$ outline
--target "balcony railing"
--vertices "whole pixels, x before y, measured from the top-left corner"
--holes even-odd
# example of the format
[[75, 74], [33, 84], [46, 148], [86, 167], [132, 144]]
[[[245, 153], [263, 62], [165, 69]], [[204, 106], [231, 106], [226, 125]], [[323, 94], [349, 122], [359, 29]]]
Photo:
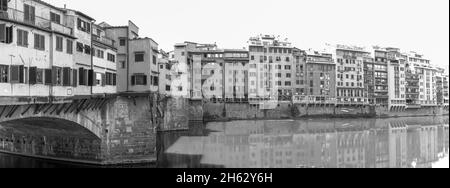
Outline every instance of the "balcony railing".
[[105, 37], [100, 37], [96, 35], [93, 35], [92, 38], [93, 40], [106, 45], [116, 48], [115, 42], [116, 41]]
[[26, 17], [25, 16], [24, 12], [14, 9], [10, 8], [9, 7], [7, 11], [0, 11], [0, 19], [5, 19], [37, 27], [62, 33], [64, 34], [73, 36], [73, 29], [57, 23], [52, 22], [48, 19], [37, 16], [31, 17], [30, 18]]

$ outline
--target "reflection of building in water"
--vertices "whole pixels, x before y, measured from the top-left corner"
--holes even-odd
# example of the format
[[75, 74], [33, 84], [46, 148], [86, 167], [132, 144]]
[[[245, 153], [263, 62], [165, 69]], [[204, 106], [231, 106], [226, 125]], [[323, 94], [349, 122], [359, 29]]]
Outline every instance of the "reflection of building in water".
[[386, 128], [381, 128], [379, 129], [375, 129], [369, 130], [368, 141], [367, 140], [366, 153], [366, 168], [387, 168], [389, 165], [389, 133], [388, 135], [389, 130]]
[[337, 160], [337, 167], [342, 168], [365, 168], [366, 152], [366, 143], [369, 135], [369, 131], [352, 131], [350, 132], [338, 132], [337, 135], [338, 139], [337, 144], [338, 142], [337, 151], [338, 149]]
[[427, 166], [431, 166], [431, 163], [436, 161], [437, 160], [437, 152], [438, 154], [437, 147], [437, 126], [423, 126], [419, 129], [421, 130], [420, 139], [420, 145], [421, 149], [420, 156], [421, 161]]
[[407, 166], [407, 125], [400, 121], [398, 122], [394, 122], [390, 123], [389, 128], [389, 167], [392, 168], [406, 168]]
[[[211, 123], [206, 126], [213, 131], [206, 137], [182, 137], [165, 152], [170, 154], [189, 156], [193, 159], [186, 162], [198, 161], [200, 166], [211, 165], [232, 168], [290, 168], [294, 167], [357, 168], [398, 168], [412, 167], [412, 162], [416, 161], [418, 167], [430, 167], [431, 163], [437, 160], [437, 156], [444, 148], [448, 153], [448, 127], [434, 126], [407, 125], [403, 119], [389, 120], [341, 120], [325, 121], [321, 124], [319, 120], [285, 121], [243, 121]], [[377, 125], [372, 127], [367, 125]], [[438, 133], [438, 128], [442, 130]]]

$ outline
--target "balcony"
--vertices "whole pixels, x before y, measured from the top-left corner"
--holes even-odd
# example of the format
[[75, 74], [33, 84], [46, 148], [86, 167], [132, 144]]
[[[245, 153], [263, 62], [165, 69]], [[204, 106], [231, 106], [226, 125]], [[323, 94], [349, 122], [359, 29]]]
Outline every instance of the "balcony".
[[73, 36], [73, 29], [57, 23], [52, 22], [48, 19], [36, 16], [30, 18], [26, 18], [24, 12], [10, 8], [5, 12], [6, 11], [0, 11], [0, 19], [8, 20], [19, 23], [44, 29], [49, 30], [68, 35]]
[[101, 37], [94, 35], [92, 35], [92, 39], [97, 42], [104, 44], [111, 47], [116, 48], [115, 41], [111, 39], [105, 37]]

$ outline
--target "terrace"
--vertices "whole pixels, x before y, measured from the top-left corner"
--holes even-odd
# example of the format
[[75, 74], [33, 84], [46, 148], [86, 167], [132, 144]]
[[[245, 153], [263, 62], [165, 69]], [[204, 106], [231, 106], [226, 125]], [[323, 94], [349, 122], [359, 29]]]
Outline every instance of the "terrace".
[[64, 25], [53, 22], [48, 19], [37, 16], [26, 16], [24, 12], [15, 9], [9, 8], [8, 7], [7, 11], [0, 11], [0, 19], [10, 21], [29, 26], [40, 28], [46, 30], [52, 31], [71, 36], [73, 36], [73, 29], [68, 27]]

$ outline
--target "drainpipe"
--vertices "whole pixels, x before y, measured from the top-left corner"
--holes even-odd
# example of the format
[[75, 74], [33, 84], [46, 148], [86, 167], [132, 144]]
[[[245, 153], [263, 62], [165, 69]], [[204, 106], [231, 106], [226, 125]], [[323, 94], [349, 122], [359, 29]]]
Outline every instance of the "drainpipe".
[[91, 98], [93, 94], [93, 92], [94, 83], [96, 83], [96, 80], [94, 80], [94, 74], [95, 75], [93, 63], [93, 41], [92, 43], [93, 39], [93, 26], [94, 26], [93, 22], [91, 22], [91, 26], [90, 37], [91, 38], [90, 41], [90, 45], [91, 51], [90, 55], [91, 59], [91, 67], [92, 73], [93, 75], [91, 75], [92, 79], [92, 81], [90, 90]]
[[129, 55], [130, 47], [130, 42], [129, 29], [129, 25], [127, 28], [127, 40], [126, 38], [127, 44], [126, 43], [127, 52], [126, 50], [127, 57], [126, 70], [127, 68], [126, 80], [127, 84], [126, 82], [126, 90], [128, 93], [129, 89], [129, 76], [130, 54]]
[[[49, 43], [50, 41], [49, 47], [49, 51], [50, 55], [49, 60], [50, 60], [49, 64], [50, 62], [50, 67], [52, 78], [51, 82], [52, 82], [49, 86], [49, 96], [50, 104], [54, 103], [53, 102], [53, 86], [54, 88], [53, 81], [53, 63], [54, 65], [53, 60], [53, 32], [50, 32], [50, 38]], [[45, 80], [44, 81], [45, 83]]]

